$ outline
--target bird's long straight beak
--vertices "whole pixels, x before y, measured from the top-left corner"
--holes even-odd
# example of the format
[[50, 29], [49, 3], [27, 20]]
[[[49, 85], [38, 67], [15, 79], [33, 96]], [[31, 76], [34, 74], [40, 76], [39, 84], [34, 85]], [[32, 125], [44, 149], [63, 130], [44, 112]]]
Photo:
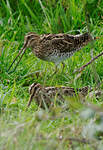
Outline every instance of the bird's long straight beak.
[[[22, 58], [25, 52], [26, 49], [27, 47], [26, 44], [24, 44], [23, 48], [21, 48], [20, 52], [18, 54], [15, 58], [10, 66], [7, 71], [9, 74], [15, 71], [18, 65]], [[21, 54], [20, 58], [14, 68], [11, 72], [10, 70], [14, 63], [14, 64], [18, 57], [19, 57], [20, 54]], [[22, 54], [21, 53], [22, 53]], [[9, 71], [10, 71], [10, 72]]]

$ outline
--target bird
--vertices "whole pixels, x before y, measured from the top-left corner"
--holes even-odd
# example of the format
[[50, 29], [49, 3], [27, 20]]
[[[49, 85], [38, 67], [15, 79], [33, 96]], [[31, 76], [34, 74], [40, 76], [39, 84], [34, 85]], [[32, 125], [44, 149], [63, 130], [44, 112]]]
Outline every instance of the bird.
[[70, 98], [68, 99], [75, 97], [77, 99], [82, 99], [82, 101], [91, 89], [90, 90], [89, 86], [85, 86], [85, 87], [79, 89], [75, 89], [70, 87], [64, 86], [54, 87], [56, 86], [42, 86], [41, 84], [37, 83], [33, 83], [29, 88], [30, 97], [28, 102], [27, 107], [29, 107], [30, 106], [33, 99], [35, 100], [36, 104], [40, 107], [44, 109], [47, 107], [48, 108], [52, 107], [54, 104], [56, 99], [56, 103], [59, 104], [63, 104], [65, 102], [65, 98], [66, 96]]
[[35, 56], [42, 60], [49, 62], [53, 62], [56, 66], [61, 62], [62, 62], [66, 59], [70, 57], [77, 51], [78, 51], [85, 46], [90, 42], [93, 40], [97, 39], [92, 37], [88, 32], [82, 34], [72, 35], [64, 33], [54, 34], [42, 34], [40, 35], [34, 32], [30, 32], [26, 34], [24, 38], [24, 44], [23, 46], [16, 57], [13, 61], [8, 70], [9, 71], [13, 64], [21, 53], [23, 54], [20, 57], [20, 58], [12, 72], [15, 71], [15, 70], [23, 56], [27, 48], [31, 48]]

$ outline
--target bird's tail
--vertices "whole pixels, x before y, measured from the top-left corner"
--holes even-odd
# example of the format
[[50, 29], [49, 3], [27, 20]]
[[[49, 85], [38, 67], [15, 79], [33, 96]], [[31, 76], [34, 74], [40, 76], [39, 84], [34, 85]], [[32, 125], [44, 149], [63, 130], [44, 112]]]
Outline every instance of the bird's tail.
[[98, 37], [94, 37], [90, 34], [88, 33], [90, 32], [86, 32], [86, 33], [79, 35], [75, 36], [75, 41], [74, 39], [75, 47], [76, 47], [78, 48], [76, 49], [81, 48], [85, 46], [90, 42], [94, 40], [99, 39]]

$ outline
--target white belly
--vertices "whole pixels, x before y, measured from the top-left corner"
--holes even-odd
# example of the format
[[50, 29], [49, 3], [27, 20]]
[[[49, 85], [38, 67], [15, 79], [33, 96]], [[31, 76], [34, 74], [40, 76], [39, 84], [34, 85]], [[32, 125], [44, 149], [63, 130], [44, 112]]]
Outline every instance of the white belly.
[[66, 53], [62, 53], [60, 54], [56, 53], [52, 53], [47, 59], [47, 60], [56, 64], [56, 65], [68, 58], [72, 56], [74, 54], [73, 50], [72, 52]]

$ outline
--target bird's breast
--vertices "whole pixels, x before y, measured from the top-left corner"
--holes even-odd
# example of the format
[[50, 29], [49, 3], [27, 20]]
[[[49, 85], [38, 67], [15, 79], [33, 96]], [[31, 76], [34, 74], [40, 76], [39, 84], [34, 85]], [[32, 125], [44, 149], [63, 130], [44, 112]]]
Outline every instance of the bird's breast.
[[32, 48], [32, 52], [33, 52], [35, 56], [43, 60], [46, 60], [47, 54], [48, 53], [44, 50], [40, 48], [42, 47], [37, 46], [34, 48]]

